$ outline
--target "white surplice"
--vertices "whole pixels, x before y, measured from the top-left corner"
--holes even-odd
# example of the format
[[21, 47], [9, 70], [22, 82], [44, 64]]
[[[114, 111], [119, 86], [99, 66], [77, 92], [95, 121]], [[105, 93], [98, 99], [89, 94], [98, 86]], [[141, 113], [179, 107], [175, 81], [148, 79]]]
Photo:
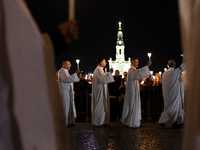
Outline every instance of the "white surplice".
[[95, 125], [100, 126], [98, 125], [106, 124], [110, 123], [110, 104], [109, 95], [108, 91], [107, 84], [108, 83], [114, 82], [114, 79], [111, 73], [109, 72], [105, 75], [104, 70], [103, 72], [103, 67], [97, 66], [93, 74], [93, 78], [92, 93], [92, 102], [91, 106], [92, 118], [92, 124]]
[[121, 121], [124, 125], [131, 127], [138, 127], [140, 126], [141, 114], [141, 108], [140, 91], [139, 82], [138, 80], [142, 79], [150, 75], [150, 72], [148, 67], [146, 66], [140, 69], [136, 69], [135, 67], [131, 66], [130, 70], [129, 68], [126, 84], [126, 89], [124, 103], [122, 116]]
[[183, 81], [181, 73], [185, 70], [185, 66], [184, 62], [181, 66], [175, 69], [174, 68], [170, 68], [165, 72], [163, 74], [161, 80], [162, 84], [162, 88], [164, 100], [164, 109], [158, 122], [159, 123], [173, 124], [176, 120], [178, 124], [179, 124], [183, 123], [184, 119], [184, 110], [181, 108], [183, 107], [182, 105], [184, 96], [182, 96], [184, 90], [181, 88], [183, 85]]
[[64, 109], [66, 117], [66, 124], [75, 124], [76, 112], [75, 106], [74, 99], [73, 82], [78, 82], [79, 80], [79, 79], [76, 73], [72, 74], [74, 75], [70, 75], [67, 69], [61, 68], [59, 71], [58, 76], [58, 80], [62, 97]]

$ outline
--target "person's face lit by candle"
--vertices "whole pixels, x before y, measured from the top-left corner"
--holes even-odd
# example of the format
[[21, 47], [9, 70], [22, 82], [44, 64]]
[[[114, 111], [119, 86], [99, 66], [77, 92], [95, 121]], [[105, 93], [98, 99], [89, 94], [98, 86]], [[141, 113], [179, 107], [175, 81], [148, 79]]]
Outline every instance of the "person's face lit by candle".
[[135, 59], [131, 61], [131, 65], [135, 67], [136, 68], [137, 68], [139, 64], [139, 60], [137, 59]]

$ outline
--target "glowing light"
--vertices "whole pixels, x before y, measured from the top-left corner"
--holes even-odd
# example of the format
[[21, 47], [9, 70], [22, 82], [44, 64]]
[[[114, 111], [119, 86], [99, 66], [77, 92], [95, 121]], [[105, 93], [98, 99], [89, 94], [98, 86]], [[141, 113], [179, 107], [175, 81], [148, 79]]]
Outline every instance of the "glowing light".
[[151, 76], [153, 73], [153, 71], [150, 71]]
[[78, 59], [76, 59], [77, 67], [79, 70], [79, 66], [80, 60]]
[[147, 54], [149, 58], [149, 61], [151, 59], [152, 53], [147, 53]]
[[167, 68], [164, 68], [164, 71], [167, 71]]
[[153, 76], [153, 81], [155, 78], [155, 76]]
[[118, 25], [119, 23], [119, 28], [121, 28], [121, 24], [123, 23], [119, 22]]
[[161, 75], [162, 73], [160, 70], [159, 74]]

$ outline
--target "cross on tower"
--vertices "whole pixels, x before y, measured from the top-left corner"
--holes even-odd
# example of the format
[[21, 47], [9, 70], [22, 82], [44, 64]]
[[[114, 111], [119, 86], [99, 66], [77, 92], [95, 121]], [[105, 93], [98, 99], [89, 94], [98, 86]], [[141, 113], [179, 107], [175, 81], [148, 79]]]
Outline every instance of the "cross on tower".
[[119, 23], [119, 28], [121, 28], [121, 24], [123, 23], [119, 22], [118, 25]]

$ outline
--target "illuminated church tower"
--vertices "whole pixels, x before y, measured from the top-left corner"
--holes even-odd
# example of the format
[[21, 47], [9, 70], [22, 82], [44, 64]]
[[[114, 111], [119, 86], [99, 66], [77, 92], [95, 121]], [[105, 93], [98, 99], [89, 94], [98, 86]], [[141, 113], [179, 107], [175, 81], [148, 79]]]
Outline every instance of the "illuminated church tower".
[[[122, 23], [120, 22], [118, 23], [119, 25], [117, 36], [116, 49], [116, 60], [114, 61], [112, 61], [112, 58], [110, 58], [109, 63], [109, 68], [113, 68], [115, 70], [113, 71], [118, 70], [119, 70], [120, 74], [120, 75], [124, 75], [123, 74], [124, 71], [128, 72], [128, 70], [131, 66], [131, 60], [129, 56], [128, 61], [125, 61], [125, 57], [124, 48], [125, 48], [123, 38], [123, 34], [121, 26]], [[113, 73], [114, 75], [114, 72]]]

